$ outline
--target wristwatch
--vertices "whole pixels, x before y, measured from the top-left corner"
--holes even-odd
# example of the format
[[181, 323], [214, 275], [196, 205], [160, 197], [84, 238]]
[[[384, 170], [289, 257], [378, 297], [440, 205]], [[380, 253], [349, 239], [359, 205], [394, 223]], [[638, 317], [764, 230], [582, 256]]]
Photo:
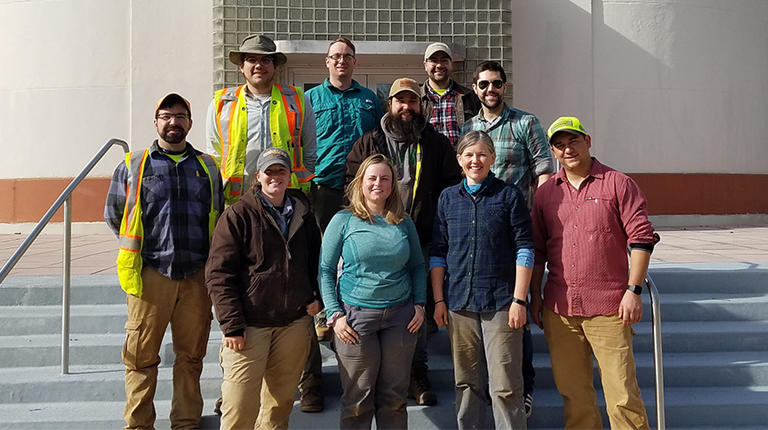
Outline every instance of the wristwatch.
[[511, 301], [513, 302], [511, 303], [516, 303], [525, 307], [528, 305], [527, 301], [523, 300], [513, 297]]
[[642, 291], [642, 286], [638, 285], [628, 285], [627, 289], [638, 295], [641, 295]]

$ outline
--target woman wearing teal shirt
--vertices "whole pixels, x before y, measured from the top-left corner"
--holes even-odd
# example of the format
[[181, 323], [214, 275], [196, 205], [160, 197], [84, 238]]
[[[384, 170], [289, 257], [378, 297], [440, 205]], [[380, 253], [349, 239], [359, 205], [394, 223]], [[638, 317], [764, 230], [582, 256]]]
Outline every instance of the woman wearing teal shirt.
[[[426, 300], [426, 268], [415, 227], [411, 219], [405, 215], [394, 168], [385, 156], [377, 154], [365, 159], [348, 189], [350, 205], [335, 215], [324, 233], [320, 265], [321, 291], [331, 325], [336, 335], [334, 341], [343, 389], [340, 429], [370, 428], [374, 417], [378, 428], [407, 428], [406, 396], [409, 380], [409, 368], [419, 329], [424, 319], [424, 304]], [[337, 286], [336, 276], [339, 257], [343, 259], [342, 273]]]

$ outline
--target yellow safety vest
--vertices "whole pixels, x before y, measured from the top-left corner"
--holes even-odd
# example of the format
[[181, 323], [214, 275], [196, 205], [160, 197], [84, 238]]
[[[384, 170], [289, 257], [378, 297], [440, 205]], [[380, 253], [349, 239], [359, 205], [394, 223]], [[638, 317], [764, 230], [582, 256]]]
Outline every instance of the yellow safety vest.
[[[246, 103], [246, 85], [233, 88], [226, 88], [215, 92], [214, 103], [216, 110], [216, 128], [221, 147], [221, 172], [224, 185], [225, 202], [231, 205], [241, 197], [243, 190], [243, 181], [247, 140], [248, 118]], [[291, 187], [308, 193], [314, 175], [304, 167], [304, 157], [301, 134], [304, 121], [305, 101], [302, 89], [288, 85], [274, 84], [272, 88], [269, 118], [272, 146], [285, 150], [290, 156], [292, 163]]]
[[[135, 152], [126, 154], [125, 164], [128, 169], [128, 175], [126, 191], [126, 202], [120, 227], [119, 242], [119, 251], [117, 259], [117, 270], [121, 287], [126, 293], [141, 297], [143, 293], [143, 284], [141, 274], [143, 263], [141, 255], [144, 234], [140, 198], [141, 188], [145, 166], [149, 155], [149, 148], [141, 152]], [[211, 188], [211, 208], [208, 215], [209, 225], [209, 242], [212, 235], [215, 224], [221, 211], [218, 196], [220, 191], [218, 182], [211, 175], [211, 171], [216, 172], [218, 168], [214, 159], [206, 154], [196, 157], [207, 174]]]

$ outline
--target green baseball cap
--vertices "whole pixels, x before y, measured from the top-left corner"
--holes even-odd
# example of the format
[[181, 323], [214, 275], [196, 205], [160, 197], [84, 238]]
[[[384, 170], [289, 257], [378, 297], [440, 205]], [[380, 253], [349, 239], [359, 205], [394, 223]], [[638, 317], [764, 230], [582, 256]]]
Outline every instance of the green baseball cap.
[[549, 142], [552, 143], [552, 137], [558, 132], [562, 131], [566, 131], [573, 134], [588, 135], [585, 129], [578, 118], [574, 117], [569, 117], [565, 116], [561, 117], [554, 121], [547, 131]]

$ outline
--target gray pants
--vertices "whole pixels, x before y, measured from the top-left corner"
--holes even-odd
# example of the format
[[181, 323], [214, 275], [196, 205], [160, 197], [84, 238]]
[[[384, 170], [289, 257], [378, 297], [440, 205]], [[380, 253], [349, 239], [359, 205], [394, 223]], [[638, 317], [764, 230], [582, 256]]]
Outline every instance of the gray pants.
[[375, 415], [377, 429], [402, 429], [407, 428], [406, 398], [410, 375], [409, 370], [417, 335], [408, 331], [407, 326], [415, 314], [414, 305], [408, 301], [393, 307], [378, 309], [344, 305], [348, 323], [360, 336], [356, 344], [345, 344], [335, 337], [334, 339], [343, 391], [341, 402], [340, 429], [370, 429]]
[[522, 341], [523, 329], [513, 329], [508, 326], [508, 314], [509, 304], [499, 311], [484, 313], [463, 311], [449, 312], [448, 328], [454, 365], [457, 419], [459, 429], [472, 429], [485, 428], [487, 406], [485, 390], [489, 383], [491, 401], [496, 429], [527, 429], [523, 400], [522, 357]]

